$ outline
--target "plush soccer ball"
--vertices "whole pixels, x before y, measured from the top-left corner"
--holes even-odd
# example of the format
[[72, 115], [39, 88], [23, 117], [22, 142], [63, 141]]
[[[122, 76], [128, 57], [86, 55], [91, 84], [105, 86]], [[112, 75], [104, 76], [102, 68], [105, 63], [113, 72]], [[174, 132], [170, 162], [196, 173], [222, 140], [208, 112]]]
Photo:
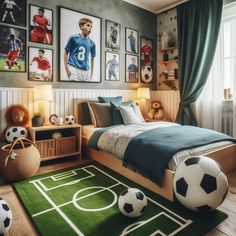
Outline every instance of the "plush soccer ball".
[[26, 138], [28, 136], [28, 132], [26, 128], [19, 126], [14, 126], [12, 127], [11, 127], [6, 130], [5, 137], [7, 141], [11, 143], [12, 142], [15, 140], [13, 139], [20, 138], [18, 137], [22, 138]]
[[65, 124], [72, 125], [70, 124], [74, 124], [75, 120], [74, 116], [72, 115], [68, 115], [70, 116], [66, 116], [65, 119]]
[[144, 193], [138, 189], [134, 188], [130, 188], [125, 190], [120, 194], [118, 201], [119, 210], [120, 210], [123, 215], [130, 217], [138, 217], [143, 214], [147, 206], [147, 199]]
[[0, 199], [0, 234], [4, 234], [7, 233], [10, 228], [12, 221], [12, 213], [10, 208], [6, 201], [1, 198]]
[[146, 65], [148, 66], [144, 66], [141, 71], [141, 78], [144, 83], [150, 83], [152, 81], [153, 75], [153, 71], [150, 65]]
[[200, 212], [207, 212], [212, 210], [218, 207], [224, 200], [227, 194], [228, 190], [228, 182], [226, 177], [218, 163], [212, 159], [203, 156], [201, 157], [192, 157], [182, 162], [175, 172], [173, 184], [175, 194], [178, 200], [186, 207], [192, 210]]

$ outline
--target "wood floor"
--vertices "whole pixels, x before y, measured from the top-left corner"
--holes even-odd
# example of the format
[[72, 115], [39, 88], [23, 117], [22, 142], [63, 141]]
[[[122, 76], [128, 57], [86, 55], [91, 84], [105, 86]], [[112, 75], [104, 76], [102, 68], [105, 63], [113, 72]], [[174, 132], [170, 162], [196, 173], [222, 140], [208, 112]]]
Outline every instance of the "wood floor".
[[[0, 197], [4, 198], [9, 204], [12, 210], [13, 214], [13, 223], [9, 232], [7, 236], [11, 235], [12, 236], [33, 236], [38, 234], [33, 225], [29, 217], [24, 209], [21, 204], [14, 190], [11, 186], [12, 185], [4, 184], [0, 187]], [[227, 235], [231, 236], [236, 235], [236, 170], [235, 170], [227, 175], [229, 182], [230, 187], [228, 195], [226, 199], [223, 204], [218, 208], [226, 213], [230, 216], [227, 219], [210, 232], [205, 235], [210, 236], [220, 236]], [[70, 159], [54, 163], [51, 162], [46, 165], [41, 166], [39, 170], [38, 174], [40, 174], [76, 165], [87, 162], [89, 161], [87, 160], [80, 161], [76, 160]]]

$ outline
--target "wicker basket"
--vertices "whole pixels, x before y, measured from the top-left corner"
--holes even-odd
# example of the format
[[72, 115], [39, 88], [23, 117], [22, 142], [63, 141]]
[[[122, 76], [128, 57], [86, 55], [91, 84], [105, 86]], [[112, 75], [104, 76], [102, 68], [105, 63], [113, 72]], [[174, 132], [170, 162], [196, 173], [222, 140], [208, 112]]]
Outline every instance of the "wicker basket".
[[25, 138], [17, 138], [12, 144], [8, 144], [2, 147], [1, 151], [0, 160], [0, 173], [3, 178], [10, 181], [15, 181], [24, 179], [28, 178], [32, 176], [38, 171], [40, 164], [41, 159], [40, 158], [40, 154], [35, 145], [32, 141]]
[[63, 155], [76, 152], [76, 137], [74, 136], [70, 136], [72, 137], [68, 137], [60, 138], [56, 139], [56, 155]]
[[55, 148], [55, 139], [47, 139], [49, 140], [37, 141], [35, 143], [40, 153], [42, 159], [43, 158], [54, 156], [56, 155]]

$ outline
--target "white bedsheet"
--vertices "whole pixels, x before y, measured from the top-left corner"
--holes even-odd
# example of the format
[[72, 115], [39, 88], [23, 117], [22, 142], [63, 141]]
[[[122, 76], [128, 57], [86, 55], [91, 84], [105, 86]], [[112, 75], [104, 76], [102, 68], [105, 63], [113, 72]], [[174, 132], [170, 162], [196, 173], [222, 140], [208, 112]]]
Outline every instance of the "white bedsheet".
[[[179, 124], [168, 122], [147, 122], [147, 123], [131, 125], [126, 126], [122, 125], [118, 127], [113, 128], [103, 133], [100, 138], [98, 142], [98, 147], [102, 150], [109, 152], [115, 155], [118, 159], [123, 159], [124, 153], [127, 146], [130, 140], [137, 135], [145, 131], [156, 128], [162, 127], [175, 126]], [[178, 152], [172, 158], [169, 163], [169, 169], [175, 170], [182, 161], [192, 156], [197, 155], [201, 155], [207, 152], [212, 151], [221, 147], [231, 144], [233, 142], [227, 141], [219, 142], [199, 147]], [[94, 127], [93, 125], [87, 125], [82, 127], [82, 135], [89, 139], [95, 131], [99, 129]]]

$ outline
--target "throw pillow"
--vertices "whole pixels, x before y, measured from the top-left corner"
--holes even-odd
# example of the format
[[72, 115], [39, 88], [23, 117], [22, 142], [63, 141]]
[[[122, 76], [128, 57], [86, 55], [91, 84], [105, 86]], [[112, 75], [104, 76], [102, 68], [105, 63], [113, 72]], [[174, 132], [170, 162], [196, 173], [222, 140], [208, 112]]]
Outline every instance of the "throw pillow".
[[119, 106], [120, 112], [123, 119], [123, 121], [125, 125], [136, 124], [141, 124], [143, 123], [140, 119], [136, 114], [134, 111], [134, 109], [130, 106]]
[[115, 103], [120, 105], [122, 102], [122, 96], [112, 97], [100, 97], [99, 95], [98, 99], [100, 103], [110, 103], [111, 101]]

